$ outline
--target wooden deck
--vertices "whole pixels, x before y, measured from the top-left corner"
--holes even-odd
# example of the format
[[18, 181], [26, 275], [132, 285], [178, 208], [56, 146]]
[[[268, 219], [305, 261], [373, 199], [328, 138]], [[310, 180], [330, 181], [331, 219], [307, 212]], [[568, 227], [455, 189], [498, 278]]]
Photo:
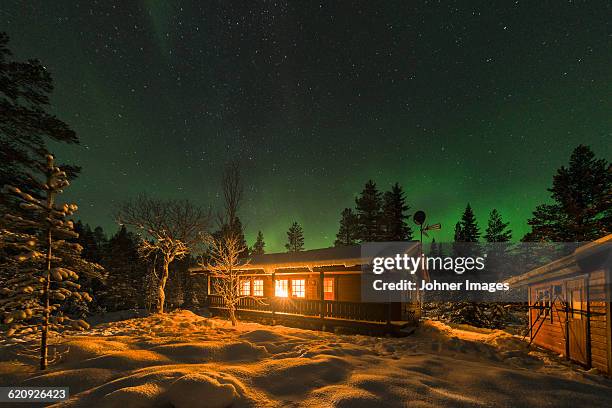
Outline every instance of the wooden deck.
[[[280, 324], [322, 330], [333, 330], [340, 328], [355, 332], [377, 335], [384, 334], [405, 335], [411, 332], [410, 328], [414, 328], [418, 324], [417, 319], [398, 321], [391, 320], [390, 303], [367, 303], [287, 298], [258, 298], [246, 297], [240, 299], [238, 304], [237, 313], [241, 318], [260, 321], [271, 324]], [[219, 315], [225, 314], [226, 307], [221, 297], [217, 295], [207, 295], [207, 305], [211, 313]]]

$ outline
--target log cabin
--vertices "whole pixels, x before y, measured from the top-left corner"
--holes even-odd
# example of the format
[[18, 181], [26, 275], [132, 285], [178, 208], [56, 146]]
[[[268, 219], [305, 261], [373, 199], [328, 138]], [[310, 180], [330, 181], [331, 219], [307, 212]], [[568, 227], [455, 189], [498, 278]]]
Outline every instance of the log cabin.
[[512, 287], [527, 286], [529, 301], [529, 329], [530, 343], [546, 348], [588, 368], [595, 368], [609, 376], [612, 372], [612, 357], [611, 292], [612, 234], [578, 248], [573, 253], [529, 272], [512, 278], [507, 281]]
[[[295, 325], [326, 329], [341, 327], [361, 328], [371, 333], [392, 332], [399, 334], [414, 329], [421, 315], [417, 294], [413, 294], [404, 302], [363, 302], [361, 289], [362, 281], [362, 266], [372, 261], [363, 257], [360, 245], [355, 245], [294, 252], [266, 254], [252, 257], [245, 265], [240, 266], [240, 279], [239, 284], [240, 298], [237, 311], [242, 318], [268, 321], [274, 324], [280, 322], [287, 325]], [[203, 268], [190, 268], [191, 274], [206, 274], [208, 278], [206, 304], [213, 314], [222, 314], [225, 308], [222, 297], [214, 292], [214, 280], [220, 278], [209, 273]], [[420, 244], [416, 241], [409, 243], [407, 253], [419, 254]]]

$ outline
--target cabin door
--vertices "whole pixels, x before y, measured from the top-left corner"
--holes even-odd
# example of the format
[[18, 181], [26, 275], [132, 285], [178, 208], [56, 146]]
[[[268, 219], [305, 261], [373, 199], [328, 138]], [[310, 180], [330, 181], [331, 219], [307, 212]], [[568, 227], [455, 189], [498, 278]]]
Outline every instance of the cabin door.
[[587, 338], [587, 310], [585, 283], [584, 279], [568, 280], [567, 287], [567, 298], [569, 310], [567, 323], [569, 350], [569, 358], [583, 364], [587, 364], [586, 340]]

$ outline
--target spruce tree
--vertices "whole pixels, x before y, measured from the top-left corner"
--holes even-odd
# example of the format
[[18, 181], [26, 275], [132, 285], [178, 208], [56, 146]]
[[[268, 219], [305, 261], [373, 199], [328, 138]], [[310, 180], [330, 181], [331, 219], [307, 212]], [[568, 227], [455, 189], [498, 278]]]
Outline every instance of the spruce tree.
[[469, 203], [468, 203], [465, 209], [460, 222], [460, 242], [478, 242], [480, 236], [480, 232], [475, 216], [471, 207]]
[[412, 239], [412, 231], [406, 220], [409, 218], [405, 211], [409, 210], [402, 187], [396, 182], [392, 187], [390, 191], [385, 192], [383, 197], [382, 216], [382, 234], [381, 238], [386, 241], [404, 241]]
[[532, 230], [522, 239], [526, 241], [571, 242], [590, 241], [612, 233], [612, 165], [604, 158], [600, 159], [596, 158], [594, 153], [588, 146], [578, 145], [570, 156], [569, 167], [561, 166], [553, 177], [553, 185], [549, 190], [553, 203], [538, 205], [533, 212], [533, 217], [527, 221]]
[[69, 184], [66, 173], [56, 166], [52, 156], [48, 155], [44, 169], [45, 181], [40, 182], [31, 177], [30, 182], [35, 183], [35, 187], [44, 192], [42, 200], [14, 186], [6, 186], [5, 191], [13, 197], [25, 214], [6, 214], [4, 218], [4, 226], [0, 233], [1, 246], [5, 255], [2, 267], [7, 273], [1, 283], [1, 290], [0, 310], [3, 316], [3, 324], [8, 325], [7, 336], [22, 336], [35, 335], [40, 330], [40, 368], [45, 369], [48, 363], [47, 346], [50, 333], [56, 332], [67, 326], [77, 329], [88, 329], [87, 323], [80, 319], [74, 319], [64, 313], [65, 304], [71, 300], [77, 302], [91, 301], [90, 295], [82, 291], [77, 281], [80, 277], [75, 271], [100, 278], [102, 270], [100, 266], [83, 260], [80, 254], [82, 249], [80, 245], [67, 241], [76, 237], [73, 222], [66, 218], [72, 216], [78, 208], [75, 204], [58, 204], [55, 199]]
[[370, 179], [366, 184], [360, 196], [356, 198], [356, 212], [358, 219], [359, 239], [363, 242], [370, 242], [379, 241], [381, 237], [382, 205], [381, 193], [379, 192], [375, 183]]
[[265, 246], [264, 237], [262, 231], [258, 231], [257, 237], [255, 242], [251, 250], [251, 255], [263, 255], [265, 252]]
[[[35, 195], [38, 199], [43, 192], [31, 181], [30, 174], [39, 172], [39, 163], [44, 161], [48, 151], [46, 143], [50, 141], [72, 144], [78, 143], [78, 138], [66, 123], [49, 113], [50, 96], [53, 90], [53, 81], [49, 72], [38, 60], [16, 61], [8, 47], [9, 38], [6, 33], [0, 32], [0, 147], [0, 187], [6, 184], [20, 186], [20, 191]], [[20, 209], [13, 207], [14, 202], [12, 194], [0, 194], [0, 212], [9, 212], [16, 214]], [[74, 175], [78, 169], [76, 167], [62, 166], [69, 176]]]
[[503, 221], [501, 216], [499, 212], [494, 208], [489, 215], [488, 224], [486, 229], [486, 233], [484, 237], [487, 242], [507, 242], [511, 240], [512, 236], [512, 231], [508, 229], [509, 223]]
[[351, 208], [345, 208], [342, 212], [340, 222], [339, 230], [336, 235], [336, 239], [334, 245], [336, 246], [355, 245], [359, 238], [359, 229], [358, 218]]
[[304, 250], [304, 239], [302, 227], [296, 222], [293, 223], [287, 232], [288, 243], [284, 245], [289, 252], [299, 252]]
[[478, 242], [480, 236], [480, 232], [472, 208], [468, 202], [461, 219], [455, 226], [454, 239], [453, 247], [452, 248], [453, 256], [457, 257], [470, 256], [475, 256], [475, 246], [464, 244], [467, 243], [471, 243]]

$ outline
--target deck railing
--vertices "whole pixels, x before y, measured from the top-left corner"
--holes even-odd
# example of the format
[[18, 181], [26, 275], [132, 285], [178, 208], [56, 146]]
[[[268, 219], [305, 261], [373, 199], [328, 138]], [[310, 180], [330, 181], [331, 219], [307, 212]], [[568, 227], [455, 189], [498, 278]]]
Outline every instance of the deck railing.
[[[239, 299], [237, 310], [298, 315], [316, 317], [377, 322], [387, 322], [389, 319], [389, 309], [390, 305], [387, 303], [368, 303], [337, 301], [310, 299], [282, 298], [275, 297], [271, 298], [261, 298], [245, 297]], [[218, 295], [208, 295], [208, 306], [212, 308], [225, 308], [222, 297]]]

